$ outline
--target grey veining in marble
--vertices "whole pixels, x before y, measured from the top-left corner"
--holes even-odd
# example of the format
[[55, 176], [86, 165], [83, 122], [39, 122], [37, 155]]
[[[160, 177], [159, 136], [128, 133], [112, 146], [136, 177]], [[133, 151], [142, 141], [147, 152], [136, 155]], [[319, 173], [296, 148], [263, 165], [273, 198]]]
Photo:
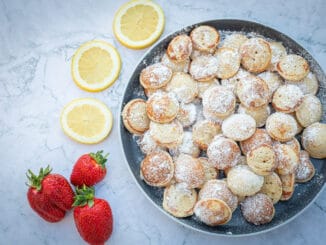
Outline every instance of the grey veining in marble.
[[[61, 223], [50, 224], [43, 221], [28, 207], [26, 198], [25, 173], [28, 167], [35, 171], [41, 166], [51, 164], [55, 171], [69, 177], [73, 162], [83, 153], [102, 149], [111, 152], [108, 163], [108, 176], [96, 188], [97, 196], [107, 199], [111, 204], [115, 220], [114, 231], [109, 243], [114, 244], [256, 244], [323, 244], [326, 239], [326, 191], [324, 190], [314, 203], [302, 215], [279, 229], [260, 235], [241, 238], [221, 238], [202, 234], [180, 226], [156, 209], [144, 196], [135, 184], [123, 160], [121, 150], [118, 144], [118, 107], [124, 87], [133, 69], [146, 50], [132, 51], [120, 45], [115, 39], [112, 32], [113, 14], [124, 1], [98, 0], [45, 1], [1, 0], [0, 5], [0, 114], [0, 144], [1, 150], [0, 193], [1, 199], [0, 244], [84, 244], [76, 230], [71, 212]], [[235, 18], [255, 21], [272, 27], [288, 35], [297, 41], [313, 55], [325, 72], [326, 68], [326, 27], [325, 22], [326, 4], [325, 0], [312, 0], [267, 1], [259, 0], [237, 1], [233, 0], [219, 1], [203, 1], [158, 0], [166, 15], [166, 24], [164, 35], [187, 25], [204, 20], [220, 18]], [[123, 66], [119, 80], [110, 88], [103, 92], [91, 94], [81, 90], [73, 83], [70, 73], [70, 64], [73, 53], [80, 44], [91, 39], [100, 39], [108, 41], [118, 48], [123, 60]], [[71, 100], [80, 97], [93, 97], [105, 101], [115, 114], [115, 126], [109, 138], [99, 145], [89, 146], [76, 143], [67, 138], [62, 132], [59, 121], [60, 112], [65, 104]]]

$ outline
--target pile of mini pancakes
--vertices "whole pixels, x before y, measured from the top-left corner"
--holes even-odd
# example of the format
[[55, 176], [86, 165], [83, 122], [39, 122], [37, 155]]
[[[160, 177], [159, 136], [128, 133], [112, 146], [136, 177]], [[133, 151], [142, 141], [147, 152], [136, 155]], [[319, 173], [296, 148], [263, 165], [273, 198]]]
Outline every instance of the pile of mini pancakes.
[[[130, 133], [140, 137], [137, 142], [145, 157], [140, 164], [140, 176], [150, 186], [165, 188], [163, 199], [163, 208], [173, 216], [181, 218], [193, 215], [200, 221], [210, 226], [224, 225], [231, 220], [233, 211], [240, 205], [243, 216], [248, 222], [258, 225], [268, 223], [273, 219], [275, 212], [274, 206], [277, 202], [289, 200], [294, 193], [295, 183], [309, 182], [316, 172], [310, 157], [326, 159], [326, 124], [320, 123], [322, 115], [322, 105], [316, 94], [318, 90], [318, 82], [316, 77], [310, 70], [309, 63], [301, 56], [294, 54], [288, 54], [282, 43], [267, 40], [260, 36], [248, 35], [241, 33], [228, 33], [221, 41], [221, 33], [213, 27], [202, 25], [193, 29], [189, 35], [181, 34], [172, 39], [159, 63], [150, 65], [141, 71], [139, 80], [148, 99], [135, 98], [126, 104], [122, 113], [124, 125]], [[302, 148], [295, 136], [301, 135]]]

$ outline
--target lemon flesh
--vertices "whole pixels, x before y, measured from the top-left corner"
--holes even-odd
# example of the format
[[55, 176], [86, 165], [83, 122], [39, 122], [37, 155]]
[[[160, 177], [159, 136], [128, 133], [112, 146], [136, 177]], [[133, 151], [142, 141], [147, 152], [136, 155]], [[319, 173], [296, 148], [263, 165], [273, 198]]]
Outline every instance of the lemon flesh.
[[73, 57], [72, 62], [72, 75], [73, 79], [78, 86], [83, 89], [90, 92], [94, 92], [101, 91], [112, 85], [118, 77], [121, 69], [121, 64], [120, 55], [114, 47], [107, 43], [103, 41], [98, 41], [96, 40], [85, 43], [78, 48]]
[[113, 121], [112, 114], [108, 107], [100, 101], [93, 99], [86, 98], [84, 99], [80, 99], [74, 100], [67, 105], [64, 109], [61, 115], [61, 125], [64, 132], [67, 135], [78, 142], [89, 144], [97, 143], [101, 141], [107, 137], [110, 132], [112, 128]]
[[154, 43], [160, 36], [163, 32], [165, 19], [164, 18], [164, 14], [160, 6], [153, 2], [149, 0], [133, 0], [123, 5], [117, 12], [115, 16], [113, 26], [115, 35], [120, 42], [127, 47], [135, 49], [139, 49], [147, 47]]

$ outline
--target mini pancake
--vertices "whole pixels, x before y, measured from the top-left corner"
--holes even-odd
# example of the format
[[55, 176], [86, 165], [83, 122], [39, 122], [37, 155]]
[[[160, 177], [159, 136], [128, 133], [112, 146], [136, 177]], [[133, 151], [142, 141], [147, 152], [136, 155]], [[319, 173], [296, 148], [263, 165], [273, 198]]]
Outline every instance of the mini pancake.
[[161, 63], [156, 63], [145, 68], [141, 71], [139, 79], [142, 86], [146, 89], [157, 89], [165, 86], [170, 80], [172, 76], [172, 70], [168, 67], [164, 65]]
[[172, 215], [179, 218], [187, 217], [192, 215], [193, 213], [193, 209], [196, 203], [197, 199], [197, 193], [194, 189], [190, 189], [183, 183], [177, 183], [179, 184], [174, 184], [169, 186], [165, 188], [163, 198], [163, 209], [165, 210]]
[[207, 225], [212, 226], [222, 225], [227, 223], [228, 222], [229, 222], [232, 217], [232, 212], [229, 206], [223, 201], [219, 199], [213, 198], [205, 198], [207, 199], [202, 199], [197, 202], [194, 209], [194, 212], [196, 216], [199, 220]]
[[166, 52], [169, 58], [173, 61], [180, 63], [184, 62], [189, 59], [190, 55], [192, 52], [192, 42], [190, 37], [184, 34], [176, 36], [172, 39], [167, 48]]
[[253, 223], [255, 225], [260, 225], [268, 223], [273, 219], [275, 212], [275, 211], [272, 200], [266, 195], [261, 193], [259, 193], [253, 196], [249, 197], [247, 197], [241, 204], [241, 210], [244, 217], [249, 223]]
[[153, 152], [147, 155], [141, 163], [140, 171], [143, 178], [145, 182], [149, 185], [159, 187], [167, 186], [170, 182], [172, 179], [174, 175], [174, 165], [173, 161], [171, 157], [167, 152], [163, 151], [156, 151], [158, 152]]
[[283, 57], [278, 63], [276, 67], [276, 68], [278, 72], [285, 80], [294, 81], [299, 81], [305, 78], [308, 74], [310, 70], [308, 62], [302, 57], [298, 55], [292, 54]]
[[255, 194], [260, 191], [263, 185], [264, 181], [264, 177], [256, 174], [251, 170], [249, 166], [245, 165], [237, 165], [235, 166], [229, 170], [227, 177], [227, 182], [228, 186], [233, 193], [238, 196], [250, 196]]
[[241, 62], [242, 66], [247, 70], [253, 73], [259, 73], [265, 71], [269, 66], [271, 61], [272, 55], [269, 43], [263, 39], [261, 38], [251, 38], [242, 44], [240, 48]]
[[142, 99], [136, 99], [129, 101], [124, 107], [124, 108], [122, 112], [122, 116], [124, 125], [126, 128], [130, 133], [140, 135], [144, 133], [149, 127], [150, 120], [149, 119], [146, 112], [146, 102]]

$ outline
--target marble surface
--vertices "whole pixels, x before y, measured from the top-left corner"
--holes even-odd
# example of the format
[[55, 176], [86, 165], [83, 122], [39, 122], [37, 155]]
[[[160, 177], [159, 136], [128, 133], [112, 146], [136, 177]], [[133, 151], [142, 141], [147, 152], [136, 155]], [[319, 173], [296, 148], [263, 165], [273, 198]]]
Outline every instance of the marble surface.
[[[120, 45], [115, 39], [112, 32], [112, 22], [114, 13], [124, 1], [96, 0], [45, 1], [28, 0], [0, 0], [0, 44], [2, 48], [0, 52], [0, 138], [1, 153], [0, 192], [1, 199], [0, 244], [84, 244], [77, 232], [71, 212], [61, 223], [50, 224], [43, 221], [28, 207], [26, 198], [25, 173], [28, 168], [37, 171], [40, 166], [51, 164], [55, 171], [68, 177], [75, 159], [83, 153], [103, 149], [111, 153], [108, 162], [108, 175], [96, 189], [97, 196], [107, 199], [111, 204], [114, 216], [114, 231], [109, 243], [114, 244], [249, 244], [322, 244], [326, 238], [326, 191], [324, 190], [313, 204], [301, 215], [291, 222], [280, 228], [264, 234], [241, 238], [228, 238], [209, 236], [185, 228], [171, 220], [151, 204], [137, 187], [124, 161], [120, 147], [117, 123], [119, 102], [125, 85], [133, 69], [146, 50], [132, 51]], [[325, 24], [326, 2], [322, 0], [263, 1], [259, 0], [237, 1], [233, 0], [219, 1], [178, 1], [170, 1], [158, 0], [166, 15], [165, 35], [186, 25], [204, 20], [220, 18], [236, 18], [256, 21], [277, 29], [293, 38], [306, 48], [326, 72], [326, 28]], [[73, 83], [70, 73], [70, 64], [73, 53], [80, 44], [91, 39], [100, 39], [108, 41], [118, 48], [123, 60], [121, 76], [114, 86], [100, 93], [91, 94], [81, 90]], [[112, 110], [115, 116], [115, 125], [111, 134], [103, 143], [92, 146], [84, 145], [73, 142], [64, 135], [60, 127], [59, 116], [64, 105], [71, 100], [80, 97], [93, 97], [103, 100]]]

